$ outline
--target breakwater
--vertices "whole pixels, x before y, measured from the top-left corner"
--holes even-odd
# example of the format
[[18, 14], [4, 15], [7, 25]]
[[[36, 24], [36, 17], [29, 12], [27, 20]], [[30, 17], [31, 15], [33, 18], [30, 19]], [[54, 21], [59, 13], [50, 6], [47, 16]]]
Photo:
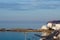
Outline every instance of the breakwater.
[[5, 31], [9, 32], [7, 31], [14, 32], [50, 32], [54, 30], [50, 30], [40, 29], [23, 29], [19, 28], [21, 29], [12, 28], [8, 29], [4, 28], [0, 28], [0, 32], [5, 32]]

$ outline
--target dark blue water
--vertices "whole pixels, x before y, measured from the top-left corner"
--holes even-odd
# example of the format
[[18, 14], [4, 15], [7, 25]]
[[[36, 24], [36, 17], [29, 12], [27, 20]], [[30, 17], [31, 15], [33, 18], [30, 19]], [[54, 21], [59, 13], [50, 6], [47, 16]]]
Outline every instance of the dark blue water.
[[[23, 22], [19, 21], [0, 21], [0, 28], [29, 28], [36, 29], [40, 28], [44, 23], [45, 25], [45, 22], [25, 22], [21, 21]], [[22, 32], [0, 32], [0, 40], [25, 40], [25, 37], [24, 33]], [[39, 40], [39, 38], [34, 35], [36, 33], [30, 33], [32, 32], [28, 33], [27, 34], [27, 38], [26, 39], [29, 40]], [[37, 32], [37, 34], [38, 34], [38, 33]]]

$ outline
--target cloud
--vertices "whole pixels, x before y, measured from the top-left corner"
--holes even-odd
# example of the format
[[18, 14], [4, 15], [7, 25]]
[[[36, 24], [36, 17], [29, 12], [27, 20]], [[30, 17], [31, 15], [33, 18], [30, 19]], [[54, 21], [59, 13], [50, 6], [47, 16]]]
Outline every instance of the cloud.
[[13, 3], [10, 3], [0, 2], [0, 9], [4, 9], [15, 10], [30, 10], [43, 9], [60, 9], [60, 3], [57, 1], [58, 2], [54, 1], [47, 1], [49, 2], [45, 1], [35, 0], [36, 1], [31, 1], [19, 2], [15, 3], [17, 2]]

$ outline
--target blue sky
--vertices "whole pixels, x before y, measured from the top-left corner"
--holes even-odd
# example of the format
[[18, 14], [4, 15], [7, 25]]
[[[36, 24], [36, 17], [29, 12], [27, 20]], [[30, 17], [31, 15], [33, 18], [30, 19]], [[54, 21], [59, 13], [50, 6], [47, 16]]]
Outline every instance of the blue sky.
[[39, 21], [44, 20], [42, 21], [55, 20], [59, 20], [60, 18], [60, 0], [0, 0], [0, 20], [7, 21]]

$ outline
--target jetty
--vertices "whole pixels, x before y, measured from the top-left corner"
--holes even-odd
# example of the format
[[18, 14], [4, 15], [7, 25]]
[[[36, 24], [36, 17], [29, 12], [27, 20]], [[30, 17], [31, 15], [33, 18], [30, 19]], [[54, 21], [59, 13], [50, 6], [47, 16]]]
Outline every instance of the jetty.
[[14, 28], [8, 29], [4, 28], [0, 28], [0, 32], [6, 32], [4, 31], [9, 32], [7, 31], [14, 32], [48, 32], [48, 33], [54, 30], [50, 30], [42, 29], [12, 29]]

